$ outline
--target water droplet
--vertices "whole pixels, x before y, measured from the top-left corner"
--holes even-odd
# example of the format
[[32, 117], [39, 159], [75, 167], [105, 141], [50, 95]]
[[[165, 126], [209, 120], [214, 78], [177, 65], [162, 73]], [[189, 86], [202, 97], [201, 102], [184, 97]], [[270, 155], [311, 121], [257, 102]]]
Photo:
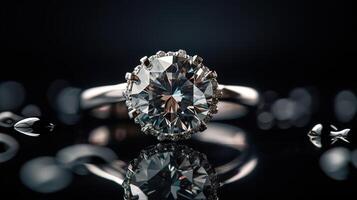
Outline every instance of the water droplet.
[[22, 120], [18, 122], [14, 125], [14, 129], [19, 132], [29, 136], [36, 137], [37, 137], [44, 133], [48, 133], [53, 131], [55, 126], [55, 125], [51, 123], [40, 119], [36, 117], [30, 117], [32, 118], [27, 118]]
[[24, 185], [33, 190], [37, 192], [44, 193], [50, 193], [58, 191], [65, 188], [70, 184], [72, 180], [72, 176], [71, 172], [60, 166], [54, 158], [50, 157], [40, 157], [29, 161], [23, 165], [20, 171], [20, 178]]

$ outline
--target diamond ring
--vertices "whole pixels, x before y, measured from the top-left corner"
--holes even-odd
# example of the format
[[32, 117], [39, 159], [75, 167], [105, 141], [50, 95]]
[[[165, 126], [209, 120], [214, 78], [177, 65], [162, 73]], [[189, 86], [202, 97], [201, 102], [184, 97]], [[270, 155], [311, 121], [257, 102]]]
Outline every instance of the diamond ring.
[[130, 73], [126, 74], [127, 83], [91, 88], [84, 91], [81, 96], [81, 107], [85, 110], [111, 103], [125, 102], [128, 110], [129, 117], [134, 119], [137, 124], [140, 124], [142, 132], [155, 136], [160, 140], [173, 140], [173, 141], [190, 138], [192, 134], [206, 129], [206, 123], [210, 121], [215, 113], [220, 109], [219, 115], [225, 116], [225, 112], [231, 111], [225, 106], [221, 106], [217, 103], [222, 100], [226, 102], [232, 102], [247, 106], [255, 106], [258, 102], [258, 95], [257, 91], [249, 87], [226, 85], [219, 85], [217, 81], [217, 73], [211, 70], [203, 64], [203, 59], [197, 55], [193, 56], [189, 56], [183, 49], [175, 52], [166, 52], [160, 51], [149, 57], [144, 57], [140, 59], [140, 64]]

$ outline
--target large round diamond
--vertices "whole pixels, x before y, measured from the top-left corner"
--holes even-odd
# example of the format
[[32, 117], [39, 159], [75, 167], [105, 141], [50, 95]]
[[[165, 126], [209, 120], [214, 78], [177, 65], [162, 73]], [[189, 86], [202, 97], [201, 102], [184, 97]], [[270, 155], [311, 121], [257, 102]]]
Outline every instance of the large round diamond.
[[213, 103], [214, 95], [217, 83], [210, 70], [206, 67], [193, 61], [192, 57], [175, 55], [166, 55], [161, 57], [157, 57], [151, 60], [147, 66], [142, 65], [133, 73], [138, 80], [133, 81], [129, 81], [129, 103], [131, 108], [137, 111], [136, 121], [142, 125], [147, 127], [160, 133], [171, 134], [184, 133], [192, 131], [197, 131], [205, 119], [209, 118], [211, 107]]
[[204, 155], [185, 146], [166, 145], [163, 147], [159, 145], [159, 146], [148, 150], [141, 155], [131, 165], [123, 185], [125, 190], [126, 199], [166, 200], [209, 200], [217, 199], [216, 195], [217, 183], [215, 173], [208, 163]]

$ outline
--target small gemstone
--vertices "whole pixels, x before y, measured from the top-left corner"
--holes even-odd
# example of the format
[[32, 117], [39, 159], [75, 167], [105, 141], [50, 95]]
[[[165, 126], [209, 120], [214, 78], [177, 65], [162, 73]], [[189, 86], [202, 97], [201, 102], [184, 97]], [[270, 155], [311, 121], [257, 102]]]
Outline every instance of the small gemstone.
[[213, 104], [215, 85], [217, 84], [215, 78], [209, 77], [211, 71], [203, 65], [192, 62], [192, 57], [182, 56], [183, 52], [181, 54], [152, 58], [148, 67], [142, 66], [135, 75], [138, 77], [139, 81], [129, 81], [128, 97], [131, 107], [140, 112], [136, 117], [138, 122], [143, 126], [147, 124], [151, 124], [153, 129], [161, 133], [170, 135], [189, 132], [193, 130], [198, 130], [202, 121], [209, 116], [210, 109]]
[[164, 149], [161, 145], [152, 148], [143, 153], [146, 155], [141, 157], [130, 166], [131, 170], [124, 182], [127, 199], [136, 199], [137, 196], [140, 199], [156, 200], [160, 199], [175, 200], [197, 200], [216, 199], [216, 182], [214, 176], [214, 172], [209, 166], [208, 162], [204, 155], [185, 146], [176, 146], [172, 144], [167, 144]]

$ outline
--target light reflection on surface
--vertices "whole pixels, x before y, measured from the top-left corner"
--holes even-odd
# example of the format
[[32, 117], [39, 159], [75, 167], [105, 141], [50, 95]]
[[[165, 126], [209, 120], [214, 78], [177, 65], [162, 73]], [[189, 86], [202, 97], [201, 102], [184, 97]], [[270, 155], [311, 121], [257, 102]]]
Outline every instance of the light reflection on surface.
[[106, 126], [101, 126], [97, 128], [90, 132], [89, 137], [89, 143], [101, 146], [103, 146], [107, 145], [110, 139], [110, 131], [108, 127]]
[[317, 95], [313, 92], [314, 90], [301, 87], [292, 89], [287, 97], [283, 98], [279, 96], [277, 92], [271, 91], [264, 92], [262, 96], [262, 101], [260, 105], [258, 110], [257, 123], [259, 128], [263, 130], [268, 130], [272, 128], [276, 125], [280, 129], [287, 129], [293, 127], [305, 127], [310, 121], [312, 115], [317, 108]]
[[[298, 88], [291, 91], [287, 98], [278, 98], [276, 95], [274, 100], [266, 110], [257, 114], [258, 126], [262, 129], [267, 130], [275, 126], [283, 129], [295, 126], [296, 127], [304, 126], [310, 119], [314, 100], [307, 90], [302, 88]], [[326, 151], [320, 158], [320, 165], [323, 172], [329, 177], [334, 180], [345, 180], [349, 178], [349, 164], [353, 164], [357, 169], [357, 149], [351, 153], [347, 148], [339, 147]], [[243, 151], [249, 147], [245, 132], [237, 127], [231, 127], [217, 123], [208, 123], [209, 127], [205, 133], [195, 134], [194, 139], [204, 142], [212, 142], [234, 148], [238, 150]], [[116, 157], [105, 161], [112, 164], [104, 167], [102, 162], [100, 165], [91, 163], [91, 157], [99, 156], [96, 151], [86, 154], [86, 150], [75, 149], [71, 154], [74, 156], [78, 153], [77, 158], [67, 160], [67, 163], [77, 163], [82, 164], [88, 168], [93, 174], [96, 170], [97, 175], [100, 175], [100, 169], [111, 172], [100, 176], [113, 175], [112, 180], [120, 184], [123, 181], [123, 171], [127, 165]], [[226, 173], [236, 170], [234, 175], [222, 182], [222, 185], [238, 181], [253, 172], [258, 163], [258, 159], [253, 155], [246, 158], [239, 157], [223, 165], [216, 168], [217, 172], [222, 173]], [[352, 91], [345, 90], [338, 93], [335, 99], [334, 105], [336, 117], [340, 122], [349, 122], [354, 119], [357, 110], [356, 97]], [[130, 135], [127, 127], [108, 128], [107, 126], [101, 126], [91, 131], [87, 141], [92, 144], [100, 146], [107, 146], [113, 138], [116, 142], [124, 141]], [[59, 91], [57, 102], [61, 99], [70, 99], [70, 101], [63, 101], [62, 107], [68, 103], [69, 107], [62, 109], [58, 107], [59, 114], [70, 121], [77, 121], [78, 117], [76, 111], [78, 108], [75, 104], [76, 95], [64, 97], [60, 94], [75, 94], [69, 91], [77, 88], [67, 87]], [[230, 112], [233, 119], [246, 114], [246, 108], [236, 104], [225, 102], [221, 108], [225, 115]], [[127, 113], [122, 107], [113, 105], [100, 107], [94, 113], [98, 118], [107, 119], [115, 108], [118, 113]], [[22, 109], [22, 114], [27, 115], [41, 115], [41, 109], [35, 105], [30, 104]], [[117, 168], [112, 166], [114, 162], [121, 162], [120, 167], [121, 173], [118, 173]], [[3, 152], [0, 152], [0, 162], [4, 162], [12, 158], [4, 159]], [[84, 173], [77, 168], [73, 168], [73, 171], [83, 175]], [[9, 127], [11, 123], [5, 123], [0, 120], [0, 124]], [[67, 165], [56, 160], [62, 167]], [[36, 186], [34, 190], [41, 192]], [[306, 120], [302, 121], [299, 126], [299, 120]], [[51, 188], [46, 191], [51, 193]], [[5, 113], [0, 113], [3, 117]], [[108, 176], [104, 178], [111, 179]], [[65, 92], [68, 88], [69, 92]], [[52, 180], [51, 176], [47, 176]], [[38, 181], [34, 177], [33, 180]], [[274, 110], [274, 105], [277, 106]], [[217, 118], [220, 118], [218, 113]]]
[[220, 120], [235, 119], [243, 116], [247, 114], [248, 112], [248, 108], [242, 105], [236, 103], [228, 102], [219, 102], [217, 106], [218, 106], [218, 113], [217, 113], [213, 116], [213, 120]]
[[196, 135], [192, 138], [200, 141], [222, 145], [222, 147], [230, 147], [239, 151], [240, 151], [240, 154], [232, 160], [220, 166], [216, 166], [215, 169], [218, 174], [222, 174], [222, 178], [225, 174], [229, 174], [229, 178], [224, 178], [227, 180], [222, 180], [221, 184], [225, 184], [232, 183], [239, 180], [244, 177], [251, 173], [257, 165], [258, 161], [257, 157], [249, 152], [252, 145], [248, 143], [247, 137], [245, 132], [241, 129], [235, 126], [219, 123], [209, 123], [207, 130], [200, 134]]
[[207, 128], [204, 132], [194, 135], [193, 138], [194, 139], [205, 142], [211, 142], [216, 144], [220, 144], [226, 146], [232, 147], [236, 149], [243, 150], [241, 149], [246, 148], [247, 143], [246, 139], [246, 135], [244, 131], [238, 127], [226, 124], [212, 122], [208, 124]]
[[27, 117], [40, 117], [42, 115], [41, 110], [39, 107], [33, 104], [28, 104], [30, 105], [25, 106], [22, 110], [21, 112], [22, 116]]
[[22, 105], [24, 101], [26, 96], [26, 92], [25, 89], [22, 84], [14, 81], [8, 81], [6, 82], [0, 83], [0, 111], [8, 110], [12, 110], [16, 109]]
[[0, 163], [5, 162], [13, 158], [16, 154], [19, 148], [19, 144], [18, 143], [15, 139], [8, 135], [0, 133], [0, 145], [4, 149], [0, 150]]
[[221, 184], [223, 185], [236, 182], [237, 181], [243, 178], [251, 173], [256, 167], [258, 163], [258, 159], [254, 157], [248, 161], [243, 165], [242, 165], [237, 173], [232, 177], [227, 180], [226, 180]]
[[1, 112], [0, 115], [0, 127], [9, 128], [13, 127], [13, 125], [17, 122], [22, 119], [22, 117], [15, 114], [11, 112]]
[[[231, 160], [230, 160], [225, 163], [215, 167], [215, 170], [221, 178], [221, 185], [229, 184], [238, 181], [253, 172], [258, 163], [258, 158], [250, 152], [251, 144], [248, 143], [245, 132], [237, 127], [220, 123], [210, 123], [207, 130], [203, 133], [194, 135], [193, 139], [200, 142], [218, 145], [217, 147], [223, 147], [220, 150], [224, 151], [224, 148], [229, 148], [237, 150], [237, 156]], [[123, 163], [120, 165], [114, 163], [114, 162], [106, 164], [91, 164], [83, 163], [87, 170], [96, 175], [109, 180], [113, 181], [121, 186], [123, 182], [125, 168], [126, 164], [122, 161], [118, 160], [116, 162]], [[116, 130], [100, 127], [92, 131], [89, 137], [96, 138], [92, 134], [102, 135], [102, 131], [106, 132], [109, 130]], [[132, 185], [130, 186], [134, 194], [142, 194], [140, 196], [145, 199], [145, 195], [137, 186]], [[106, 139], [108, 134], [104, 134]]]
[[274, 117], [271, 112], [270, 112], [264, 111], [266, 112], [262, 112], [258, 114], [257, 121], [258, 127], [263, 130], [267, 130], [271, 129], [274, 125]]
[[355, 116], [357, 111], [357, 98], [353, 92], [348, 90], [343, 90], [345, 91], [341, 91], [336, 95], [335, 99], [334, 106], [336, 117], [339, 121], [344, 122], [348, 122], [352, 120]]
[[70, 146], [69, 146], [62, 149], [57, 153], [56, 157], [59, 163], [71, 169], [75, 172], [79, 174], [85, 174], [86, 172], [87, 171], [83, 170], [82, 165], [85, 163], [99, 162], [100, 163], [110, 163], [118, 159], [116, 154], [110, 149], [109, 148], [92, 145], [86, 144], [78, 144]]
[[67, 125], [73, 125], [77, 123], [80, 119], [79, 112], [79, 98], [80, 100], [81, 89], [75, 87], [71, 87], [67, 81], [63, 80], [55, 80], [50, 86], [47, 91], [47, 95], [49, 102], [53, 109], [57, 112], [57, 116], [59, 120], [63, 123]]
[[357, 149], [355, 149], [352, 153], [351, 157], [352, 161], [353, 164], [357, 171]]
[[327, 151], [321, 156], [320, 161], [320, 166], [324, 173], [331, 178], [335, 180], [344, 180], [348, 178], [349, 170], [349, 166], [348, 166], [351, 159], [351, 155], [349, 150], [347, 148], [341, 147], [336, 147]]
[[72, 180], [72, 176], [71, 172], [60, 166], [54, 158], [50, 157], [39, 157], [29, 161], [23, 165], [20, 171], [20, 177], [23, 184], [34, 191], [42, 193], [50, 193], [58, 191], [66, 187], [70, 184]]

